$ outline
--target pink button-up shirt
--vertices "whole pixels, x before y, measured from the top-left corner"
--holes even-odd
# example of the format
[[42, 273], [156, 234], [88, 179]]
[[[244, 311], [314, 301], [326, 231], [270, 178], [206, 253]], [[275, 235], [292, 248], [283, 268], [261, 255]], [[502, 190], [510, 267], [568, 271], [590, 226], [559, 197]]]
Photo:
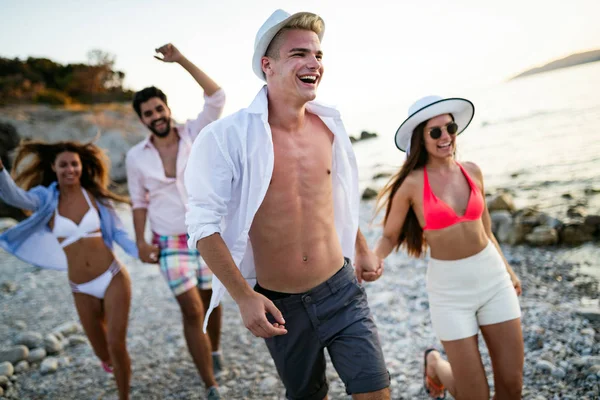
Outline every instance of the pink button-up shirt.
[[180, 138], [176, 166], [176, 177], [167, 177], [159, 154], [151, 139], [151, 135], [147, 138], [130, 149], [127, 154], [126, 161], [128, 185], [133, 209], [146, 207], [151, 230], [160, 235], [180, 235], [186, 233], [185, 215], [187, 210], [187, 194], [184, 184], [184, 173], [194, 139], [203, 128], [220, 117], [225, 103], [225, 93], [221, 88], [211, 96], [205, 96], [204, 108], [194, 121], [189, 119], [186, 123], [175, 125]]

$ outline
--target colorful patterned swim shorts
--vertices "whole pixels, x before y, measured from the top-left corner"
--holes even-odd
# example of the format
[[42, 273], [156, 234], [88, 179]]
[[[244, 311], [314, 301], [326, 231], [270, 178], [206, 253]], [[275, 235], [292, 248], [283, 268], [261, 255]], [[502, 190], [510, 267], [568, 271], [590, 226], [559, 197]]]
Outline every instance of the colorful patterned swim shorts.
[[159, 262], [161, 272], [175, 296], [182, 294], [192, 288], [197, 286], [200, 290], [207, 290], [212, 288], [212, 272], [202, 259], [197, 250], [188, 248], [187, 241], [188, 237], [186, 234], [180, 235], [160, 235], [153, 233], [153, 243], [157, 245], [160, 249]]

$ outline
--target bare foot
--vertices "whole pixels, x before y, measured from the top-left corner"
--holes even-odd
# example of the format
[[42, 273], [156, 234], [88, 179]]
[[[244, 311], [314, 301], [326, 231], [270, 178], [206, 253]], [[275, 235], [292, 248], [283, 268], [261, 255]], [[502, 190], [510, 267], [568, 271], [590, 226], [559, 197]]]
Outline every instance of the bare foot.
[[426, 385], [429, 390], [429, 396], [432, 398], [436, 398], [444, 395], [444, 388], [442, 383], [437, 376], [435, 369], [436, 364], [441, 357], [440, 353], [436, 349], [427, 354], [427, 369], [426, 373], [429, 379], [427, 379]]

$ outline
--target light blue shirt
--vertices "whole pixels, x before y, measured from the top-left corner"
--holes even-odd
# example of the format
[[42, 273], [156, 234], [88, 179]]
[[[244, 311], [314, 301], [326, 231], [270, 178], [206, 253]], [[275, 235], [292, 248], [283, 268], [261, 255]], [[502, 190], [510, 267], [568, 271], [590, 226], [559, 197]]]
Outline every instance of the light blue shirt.
[[[0, 173], [0, 198], [9, 205], [19, 208], [33, 211], [32, 215], [15, 226], [0, 234], [0, 247], [24, 261], [41, 268], [60, 270], [66, 270], [68, 266], [66, 256], [56, 237], [52, 233], [48, 225], [58, 204], [59, 192], [56, 181], [48, 186], [37, 186], [28, 191], [23, 190], [16, 185], [6, 170], [4, 168]], [[110, 206], [104, 206], [101, 201], [96, 201], [100, 218], [102, 236], [107, 247], [112, 250], [114, 241], [118, 244], [132, 257], [138, 258], [138, 251], [135, 242], [130, 239], [114, 209]]]

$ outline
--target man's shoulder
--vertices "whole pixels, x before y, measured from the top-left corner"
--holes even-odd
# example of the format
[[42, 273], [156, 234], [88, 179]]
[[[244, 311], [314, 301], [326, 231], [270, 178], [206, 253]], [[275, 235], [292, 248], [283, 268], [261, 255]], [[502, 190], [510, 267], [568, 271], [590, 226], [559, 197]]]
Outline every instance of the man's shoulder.
[[205, 132], [210, 132], [215, 135], [220, 135], [240, 133], [245, 133], [250, 126], [252, 119], [252, 114], [248, 113], [246, 108], [238, 110], [237, 112], [228, 115], [207, 125], [202, 131]]
[[147, 139], [144, 139], [133, 146], [128, 150], [126, 155], [129, 159], [130, 158], [142, 152], [147, 142]]

